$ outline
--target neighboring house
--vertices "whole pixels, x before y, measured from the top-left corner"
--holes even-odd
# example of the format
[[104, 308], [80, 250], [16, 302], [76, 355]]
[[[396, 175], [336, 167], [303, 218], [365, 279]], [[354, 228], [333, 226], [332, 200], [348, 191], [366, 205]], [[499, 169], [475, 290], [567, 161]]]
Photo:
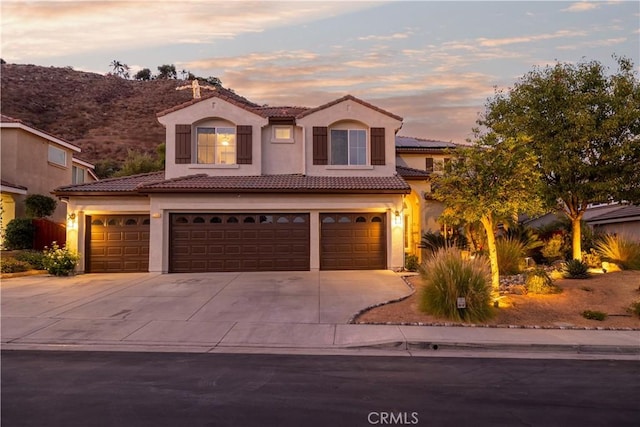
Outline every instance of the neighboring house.
[[592, 216], [586, 220], [587, 224], [593, 227], [595, 231], [608, 234], [615, 234], [623, 236], [635, 241], [640, 242], [640, 206], [636, 205], [617, 205], [617, 209], [602, 213], [596, 216]]
[[[4, 115], [0, 115], [0, 147], [2, 188], [3, 227], [12, 219], [25, 216], [24, 199], [31, 194], [50, 195], [55, 188], [72, 183], [95, 181], [94, 167], [91, 163], [75, 158], [81, 149], [73, 144], [28, 125], [21, 121]], [[66, 217], [66, 205], [59, 203], [50, 220], [64, 224]]]
[[445, 206], [431, 197], [431, 177], [435, 174], [443, 174], [444, 166], [453, 156], [457, 145], [450, 142], [439, 141], [408, 137], [398, 136], [395, 142], [397, 171], [410, 185], [412, 192], [404, 199], [404, 210], [405, 252], [421, 256], [419, 248], [422, 234], [429, 231], [440, 232], [442, 225], [437, 221]]
[[56, 194], [67, 201], [70, 214], [77, 222], [68, 228], [67, 244], [82, 254], [79, 270], [87, 272], [130, 271], [177, 272], [372, 269], [401, 269], [404, 264], [403, 201], [412, 189], [396, 170], [395, 135], [402, 125], [402, 118], [352, 96], [347, 96], [315, 108], [260, 106], [221, 88], [158, 114], [158, 120], [166, 127], [166, 165], [164, 171], [58, 188]]

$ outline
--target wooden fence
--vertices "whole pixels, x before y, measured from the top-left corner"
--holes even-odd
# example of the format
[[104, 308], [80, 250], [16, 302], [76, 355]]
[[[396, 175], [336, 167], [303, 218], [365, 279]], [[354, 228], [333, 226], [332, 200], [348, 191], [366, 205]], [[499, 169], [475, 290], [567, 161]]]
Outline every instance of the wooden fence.
[[33, 249], [38, 250], [42, 250], [46, 247], [50, 247], [54, 241], [61, 247], [66, 243], [66, 229], [65, 225], [56, 223], [46, 219], [33, 219], [32, 221], [35, 228]]

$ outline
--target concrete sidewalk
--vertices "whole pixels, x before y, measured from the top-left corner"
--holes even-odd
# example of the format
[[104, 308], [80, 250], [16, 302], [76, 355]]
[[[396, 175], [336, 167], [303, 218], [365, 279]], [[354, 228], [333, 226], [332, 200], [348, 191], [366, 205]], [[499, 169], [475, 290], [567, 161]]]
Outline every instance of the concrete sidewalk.
[[231, 273], [200, 275], [157, 275], [145, 273], [122, 275], [84, 275], [67, 278], [39, 276], [7, 280], [2, 282], [2, 349], [31, 349], [195, 352], [279, 352], [325, 354], [376, 354], [413, 355], [429, 353], [435, 355], [458, 353], [525, 354], [603, 357], [640, 360], [640, 331], [626, 331], [377, 325], [346, 324], [353, 314], [371, 305], [402, 297], [411, 292], [398, 275], [389, 271], [374, 272], [335, 272]]

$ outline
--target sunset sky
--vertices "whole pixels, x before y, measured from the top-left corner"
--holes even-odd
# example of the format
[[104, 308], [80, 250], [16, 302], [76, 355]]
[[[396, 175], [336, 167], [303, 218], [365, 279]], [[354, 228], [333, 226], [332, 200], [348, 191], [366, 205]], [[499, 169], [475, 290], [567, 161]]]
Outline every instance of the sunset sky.
[[203, 77], [216, 76], [238, 93], [259, 104], [317, 106], [349, 93], [404, 117], [403, 135], [462, 142], [467, 138], [487, 97], [494, 93], [494, 87], [507, 88], [535, 66], [594, 59], [616, 70], [612, 55], [631, 57], [638, 69], [640, 58], [640, 3], [633, 1], [588, 2], [486, 2], [482, 1], [352, 2], [144, 1], [1, 1], [2, 58], [9, 63], [72, 67], [77, 70], [108, 73], [113, 59], [129, 65], [133, 72], [146, 67], [156, 74], [158, 65], [171, 64]]

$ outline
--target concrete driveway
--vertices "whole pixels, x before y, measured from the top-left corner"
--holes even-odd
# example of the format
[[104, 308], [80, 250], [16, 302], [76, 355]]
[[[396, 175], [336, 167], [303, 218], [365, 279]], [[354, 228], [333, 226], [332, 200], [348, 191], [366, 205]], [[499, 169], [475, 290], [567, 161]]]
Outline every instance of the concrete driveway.
[[239, 336], [235, 341], [242, 345], [243, 327], [245, 334], [269, 334], [275, 331], [305, 340], [309, 334], [324, 342], [333, 339], [336, 325], [345, 324], [359, 311], [372, 305], [396, 299], [409, 294], [411, 290], [397, 274], [390, 271], [323, 271], [317, 272], [206, 273], [188, 274], [125, 273], [121, 274], [89, 274], [63, 278], [32, 276], [2, 280], [2, 343], [83, 343], [117, 341], [210, 343], [233, 338], [227, 335], [232, 328]]

